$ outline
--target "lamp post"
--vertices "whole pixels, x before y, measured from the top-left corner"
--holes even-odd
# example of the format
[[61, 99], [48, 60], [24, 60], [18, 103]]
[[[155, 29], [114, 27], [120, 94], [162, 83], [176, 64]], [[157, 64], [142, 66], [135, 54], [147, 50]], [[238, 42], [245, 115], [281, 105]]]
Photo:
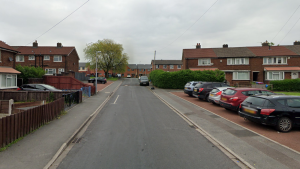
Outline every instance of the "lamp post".
[[97, 66], [98, 58], [97, 54], [101, 54], [101, 51], [96, 51], [96, 71], [95, 76], [96, 74], [95, 81], [95, 96], [97, 93]]

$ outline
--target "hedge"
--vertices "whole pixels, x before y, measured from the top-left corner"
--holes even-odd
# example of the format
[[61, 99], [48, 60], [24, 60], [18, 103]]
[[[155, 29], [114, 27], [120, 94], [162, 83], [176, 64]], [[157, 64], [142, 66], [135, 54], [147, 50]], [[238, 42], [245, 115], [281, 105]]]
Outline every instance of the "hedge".
[[[300, 91], [300, 79], [286, 79], [284, 80], [280, 80], [270, 81], [270, 84], [274, 85], [273, 86], [273, 91]], [[269, 90], [269, 87], [268, 88]]]
[[211, 71], [213, 70], [196, 71], [192, 71], [188, 69], [189, 70], [184, 70], [172, 72], [166, 72], [162, 70], [155, 70], [150, 73], [149, 78], [154, 86], [161, 88], [168, 89], [182, 89], [187, 82], [192, 81], [196, 81], [217, 82], [223, 82], [225, 79], [225, 74], [223, 71], [217, 70]]

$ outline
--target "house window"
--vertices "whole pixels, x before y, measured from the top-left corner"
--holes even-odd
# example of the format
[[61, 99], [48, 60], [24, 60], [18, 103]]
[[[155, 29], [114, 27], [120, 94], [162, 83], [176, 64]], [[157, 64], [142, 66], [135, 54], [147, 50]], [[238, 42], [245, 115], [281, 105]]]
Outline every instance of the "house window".
[[56, 73], [56, 69], [52, 68], [46, 68], [45, 71], [46, 71], [46, 75], [52, 75]]
[[227, 58], [227, 65], [248, 65], [249, 63], [249, 58]]
[[44, 58], [44, 60], [50, 60], [50, 56], [49, 55], [45, 55]]
[[211, 65], [211, 59], [209, 58], [205, 58], [207, 59], [198, 59], [198, 64], [199, 66], [204, 65]]
[[61, 74], [61, 72], [64, 72], [64, 68], [59, 68], [58, 70], [58, 74]]
[[1, 87], [17, 87], [17, 81], [16, 83], [17, 79], [17, 75], [6, 74], [2, 74], [1, 81]]
[[250, 80], [250, 74], [247, 70], [247, 72], [243, 71], [239, 72], [233, 72], [233, 80]]
[[159, 65], [155, 65], [157, 69], [158, 67], [159, 69]]
[[170, 65], [170, 69], [174, 69], [174, 65]]
[[147, 70], [150, 71], [150, 69]]
[[53, 62], [62, 62], [62, 56], [60, 55], [55, 55], [53, 59]]
[[284, 72], [266, 72], [266, 80], [284, 80]]
[[181, 69], [181, 65], [177, 65], [177, 69]]
[[16, 58], [16, 62], [24, 62], [24, 55], [17, 55]]
[[131, 69], [131, 71], [134, 71], [134, 69]]
[[263, 59], [263, 64], [287, 64], [287, 57], [266, 57], [264, 58]]
[[163, 69], [166, 69], [167, 67], [167, 65], [163, 65]]
[[28, 58], [28, 60], [35, 60], [35, 56], [33, 55], [29, 55]]
[[130, 71], [130, 69], [127, 70]]

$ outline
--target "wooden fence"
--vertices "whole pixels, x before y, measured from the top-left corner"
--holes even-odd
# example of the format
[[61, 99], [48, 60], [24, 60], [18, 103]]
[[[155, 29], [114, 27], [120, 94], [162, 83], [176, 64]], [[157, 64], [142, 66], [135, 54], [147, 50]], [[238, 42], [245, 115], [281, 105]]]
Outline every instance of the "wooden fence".
[[48, 104], [43, 105], [30, 109], [24, 111], [16, 114], [12, 114], [11, 116], [7, 116], [0, 119], [0, 147], [4, 147], [15, 140], [26, 135], [58, 117], [62, 110], [64, 110], [64, 98], [60, 98]]
[[[73, 92], [75, 92], [70, 90], [68, 91], [29, 91], [0, 91], [0, 100], [7, 100], [12, 99], [16, 102], [20, 102], [35, 101], [40, 101], [44, 100], [48, 101], [50, 98], [50, 93], [53, 93], [53, 99], [56, 100], [64, 96], [63, 95], [63, 94], [67, 94]], [[79, 102], [80, 104], [82, 101], [82, 91], [80, 91]]]
[[9, 100], [0, 100], [0, 114], [9, 114]]

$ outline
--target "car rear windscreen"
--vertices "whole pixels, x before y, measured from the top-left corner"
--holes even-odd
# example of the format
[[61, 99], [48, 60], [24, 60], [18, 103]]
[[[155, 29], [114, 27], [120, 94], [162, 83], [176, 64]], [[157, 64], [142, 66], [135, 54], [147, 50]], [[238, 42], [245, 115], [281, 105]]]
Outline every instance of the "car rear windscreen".
[[220, 91], [219, 89], [214, 89], [210, 92], [212, 93], [216, 93]]
[[224, 91], [223, 94], [228, 95], [234, 95], [237, 91], [236, 90], [228, 89]]

